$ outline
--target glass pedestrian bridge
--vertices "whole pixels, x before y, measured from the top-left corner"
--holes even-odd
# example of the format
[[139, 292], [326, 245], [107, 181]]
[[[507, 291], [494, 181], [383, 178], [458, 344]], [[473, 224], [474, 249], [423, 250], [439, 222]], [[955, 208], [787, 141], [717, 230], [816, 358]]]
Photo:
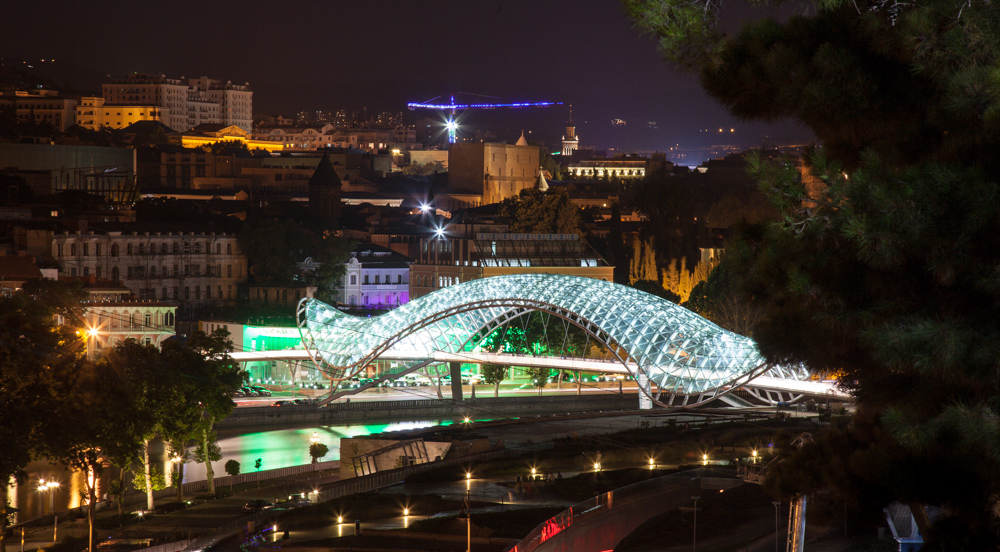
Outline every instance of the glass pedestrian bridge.
[[[312, 298], [303, 299], [297, 307], [297, 321], [305, 346], [315, 362], [335, 380], [349, 379], [362, 372], [368, 364], [380, 358], [404, 359], [418, 363], [447, 358], [475, 362], [491, 356], [480, 346], [496, 330], [531, 313], [540, 312], [580, 328], [607, 357], [600, 363], [614, 362], [634, 378], [649, 401], [666, 406], [676, 405], [677, 397], [710, 397], [765, 375], [770, 380], [791, 380], [805, 384], [808, 377], [804, 370], [767, 366], [752, 339], [729, 332], [700, 316], [669, 301], [623, 285], [588, 278], [553, 274], [525, 274], [499, 276], [474, 280], [441, 289], [377, 317], [354, 317]], [[573, 369], [582, 359], [564, 358], [564, 369]], [[561, 357], [545, 357], [559, 367]], [[656, 384], [657, 394], [651, 394], [651, 384]]]

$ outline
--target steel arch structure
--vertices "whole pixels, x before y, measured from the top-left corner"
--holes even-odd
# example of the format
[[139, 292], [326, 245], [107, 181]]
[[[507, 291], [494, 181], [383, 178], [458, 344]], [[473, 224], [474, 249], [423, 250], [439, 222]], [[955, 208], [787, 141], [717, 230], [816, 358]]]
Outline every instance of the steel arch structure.
[[[589, 278], [552, 274], [520, 274], [479, 279], [443, 288], [377, 317], [353, 317], [314, 299], [304, 298], [297, 307], [297, 323], [305, 345], [318, 366], [324, 366], [335, 380], [352, 377], [380, 355], [390, 354], [395, 358], [428, 359], [436, 352], [459, 353], [511, 319], [533, 310], [548, 313], [578, 326], [606, 348], [639, 382], [650, 381], [672, 397], [713, 394], [746, 382], [768, 370], [752, 339], [724, 330], [700, 316], [666, 300], [626, 286]], [[801, 377], [797, 370], [781, 373], [780, 377]], [[649, 397], [649, 386], [639, 386]], [[666, 405], [650, 395], [653, 402]]]

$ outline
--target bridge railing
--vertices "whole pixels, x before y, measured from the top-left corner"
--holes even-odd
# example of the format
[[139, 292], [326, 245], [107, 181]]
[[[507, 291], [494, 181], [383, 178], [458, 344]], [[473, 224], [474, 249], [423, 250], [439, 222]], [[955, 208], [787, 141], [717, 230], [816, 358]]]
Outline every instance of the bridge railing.
[[571, 527], [579, 525], [589, 520], [629, 506], [637, 502], [654, 498], [689, 485], [692, 479], [709, 480], [713, 486], [725, 488], [742, 484], [741, 480], [731, 477], [726, 477], [710, 469], [699, 468], [636, 483], [606, 492], [571, 507], [543, 522], [522, 539], [505, 549], [505, 552], [533, 552], [543, 544]]

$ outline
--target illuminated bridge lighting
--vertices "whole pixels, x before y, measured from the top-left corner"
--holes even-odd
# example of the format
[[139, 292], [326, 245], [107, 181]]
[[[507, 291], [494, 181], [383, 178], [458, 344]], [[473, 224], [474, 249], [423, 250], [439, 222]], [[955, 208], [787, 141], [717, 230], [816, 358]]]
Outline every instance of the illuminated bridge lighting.
[[[297, 310], [297, 323], [312, 357], [336, 378], [352, 377], [380, 355], [417, 360], [432, 359], [437, 352], [457, 354], [475, 349], [480, 340], [508, 322], [534, 311], [549, 313], [583, 329], [595, 341], [604, 346], [637, 380], [648, 380], [668, 395], [697, 395], [741, 385], [767, 368], [752, 339], [726, 331], [699, 315], [668, 301], [624, 285], [588, 278], [554, 274], [521, 274], [479, 279], [443, 288], [414, 300], [382, 316], [360, 318], [351, 316], [312, 298], [302, 299]], [[664, 404], [652, 396], [648, 386], [639, 386], [655, 403]], [[784, 376], [801, 380], [800, 373]]]

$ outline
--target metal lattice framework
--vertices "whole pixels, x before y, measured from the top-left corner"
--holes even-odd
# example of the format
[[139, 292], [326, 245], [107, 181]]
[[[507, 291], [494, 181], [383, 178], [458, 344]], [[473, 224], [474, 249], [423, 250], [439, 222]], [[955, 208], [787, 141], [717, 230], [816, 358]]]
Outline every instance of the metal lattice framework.
[[630, 287], [589, 278], [550, 274], [519, 274], [479, 279], [444, 288], [412, 301], [388, 313], [375, 317], [353, 317], [314, 299], [302, 299], [297, 310], [297, 320], [303, 340], [317, 364], [324, 366], [335, 380], [352, 377], [381, 355], [413, 359], [431, 358], [435, 352], [461, 353], [497, 328], [529, 311], [547, 312], [581, 328], [602, 345], [640, 381], [647, 379], [673, 396], [706, 395], [741, 384], [769, 369], [750, 338], [731, 333], [690, 311], [668, 301]]

